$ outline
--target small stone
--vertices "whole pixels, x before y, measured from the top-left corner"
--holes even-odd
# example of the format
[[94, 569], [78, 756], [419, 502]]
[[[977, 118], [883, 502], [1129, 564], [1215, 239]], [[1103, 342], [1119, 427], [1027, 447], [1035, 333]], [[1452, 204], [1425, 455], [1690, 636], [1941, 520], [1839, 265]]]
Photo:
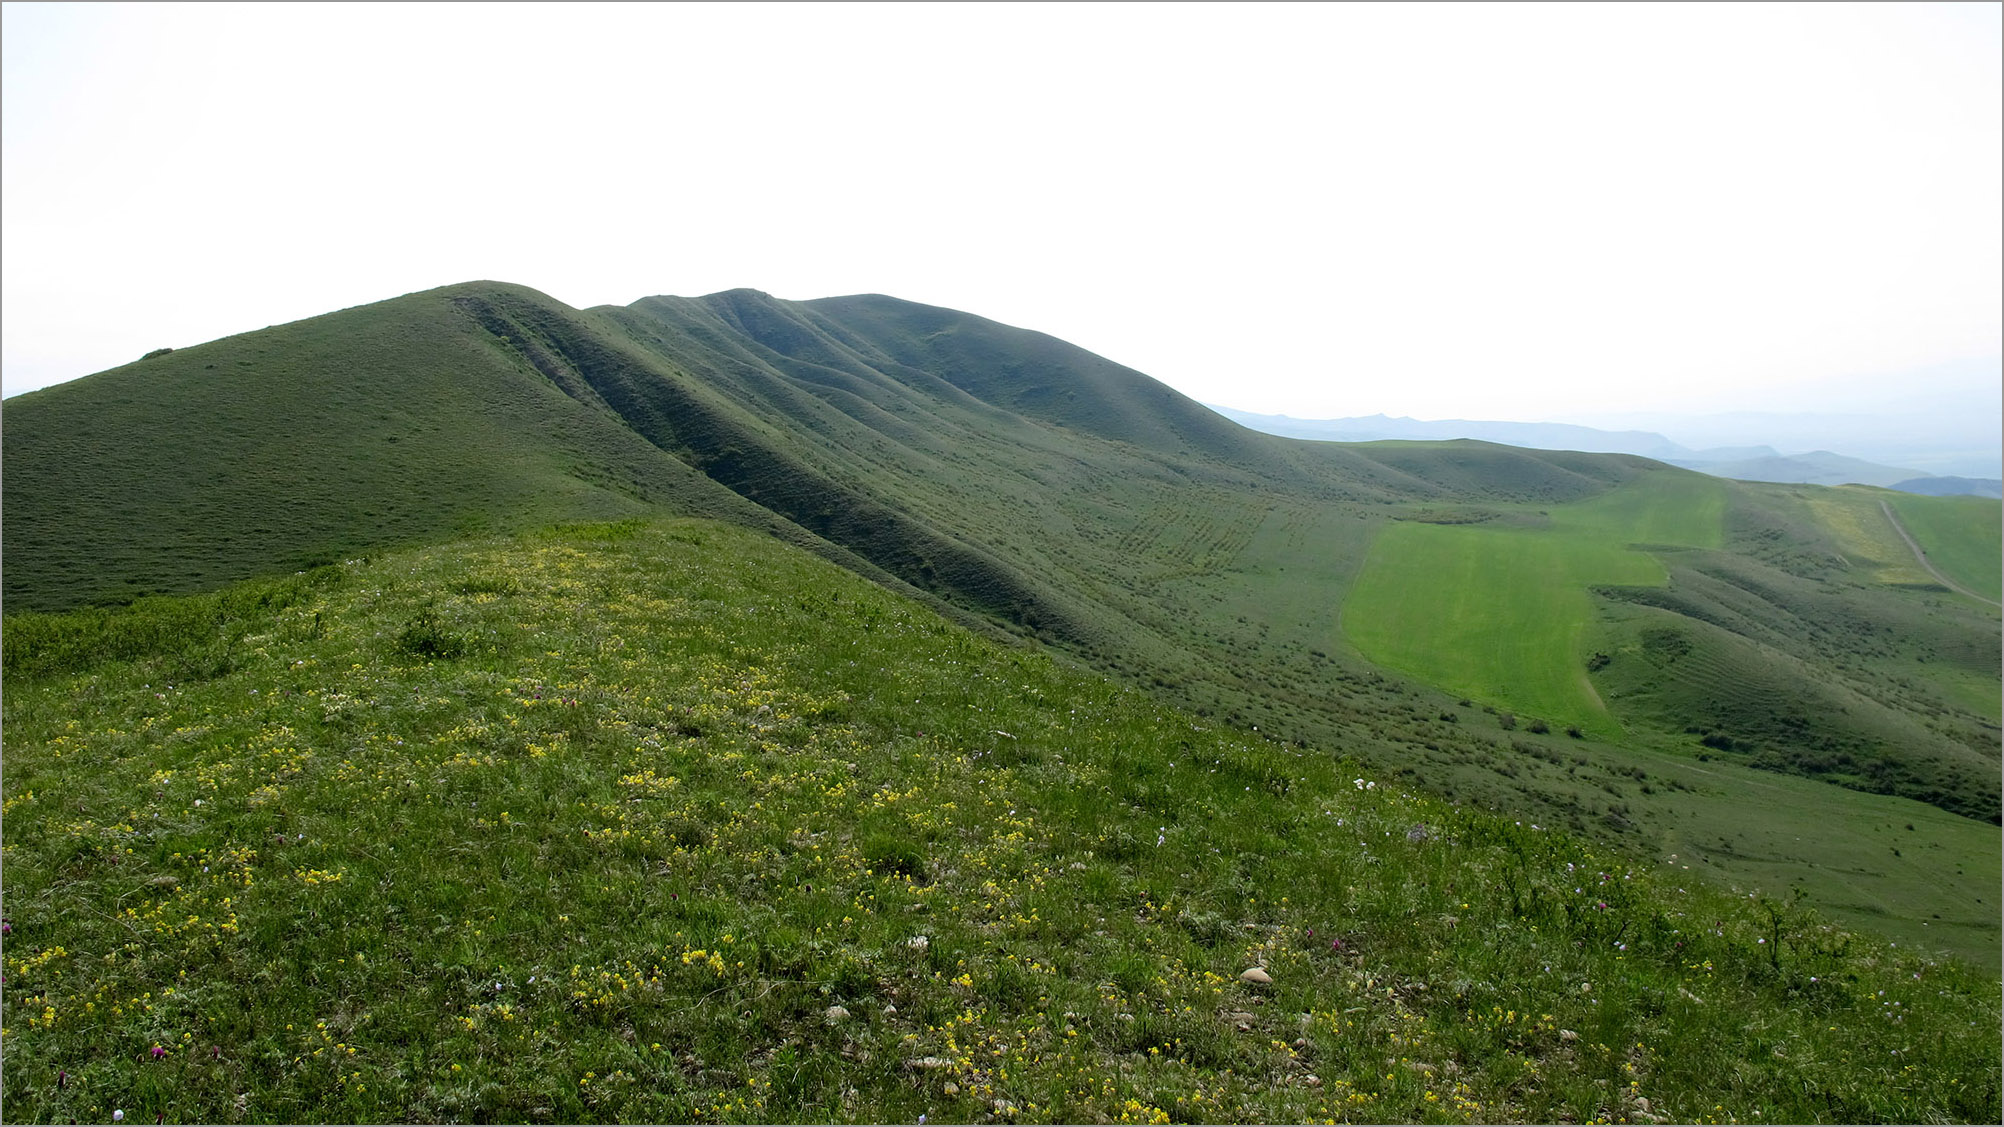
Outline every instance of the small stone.
[[944, 1085], [943, 1090], [944, 1094], [949, 1097], [953, 1097], [958, 1095], [960, 1091], [959, 1087], [956, 1082], [949, 1081]]
[[1290, 1045], [1297, 1050], [1307, 1048], [1311, 1043], [1305, 1038], [1297, 1038]]
[[897, 1007], [893, 1004], [887, 1004], [882, 1011], [883, 1015], [887, 1017], [894, 1016], [898, 1013]]
[[1262, 985], [1271, 984], [1273, 980], [1263, 968], [1255, 966], [1247, 969], [1240, 974], [1239, 978], [1244, 982]]
[[1323, 1082], [1316, 1074], [1310, 1074], [1305, 1077], [1304, 1082], [1308, 1087], [1320, 1087]]
[[935, 1056], [927, 1056], [906, 1061], [906, 1067], [921, 1070], [934, 1070], [947, 1067], [951, 1062], [947, 1059]]
[[826, 1019], [832, 1022], [837, 1022], [848, 1019], [851, 1015], [847, 1009], [840, 1005], [832, 1005], [824, 1011]]
[[1255, 1015], [1251, 1013], [1242, 1011], [1228, 1011], [1223, 1016], [1227, 1021], [1240, 1022], [1248, 1022], [1254, 1020]]

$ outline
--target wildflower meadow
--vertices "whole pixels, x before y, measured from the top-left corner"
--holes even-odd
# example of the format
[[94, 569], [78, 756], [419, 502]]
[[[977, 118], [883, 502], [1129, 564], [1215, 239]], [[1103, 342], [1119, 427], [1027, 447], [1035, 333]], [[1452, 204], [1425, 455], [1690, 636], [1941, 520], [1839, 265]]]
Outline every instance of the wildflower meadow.
[[1787, 888], [1715, 888], [1530, 823], [1413, 794], [1335, 748], [1293, 746], [1198, 719], [1027, 646], [1001, 646], [769, 537], [714, 523], [664, 521], [569, 527], [354, 559], [221, 592], [7, 621], [4, 792], [4, 1102], [9, 1121], [234, 1121], [1621, 1122], [1998, 1121], [1999, 982], [1994, 975], [1839, 929], [1804, 910]]

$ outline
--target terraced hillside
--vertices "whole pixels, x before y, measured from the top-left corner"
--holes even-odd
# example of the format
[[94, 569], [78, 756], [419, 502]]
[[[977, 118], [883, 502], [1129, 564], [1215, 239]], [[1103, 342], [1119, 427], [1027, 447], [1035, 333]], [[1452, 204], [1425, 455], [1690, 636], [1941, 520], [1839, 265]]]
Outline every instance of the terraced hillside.
[[[6, 403], [6, 592], [9, 612], [170, 591], [484, 529], [638, 513], [707, 514], [768, 530], [996, 633], [1042, 640], [1175, 704], [1306, 747], [1356, 754], [1440, 795], [1570, 827], [1746, 883], [1794, 882], [1895, 936], [1992, 958], [1998, 917], [1975, 902], [1996, 884], [1998, 618], [1994, 608], [1866, 565], [1819, 509], [1822, 493], [1719, 483], [1635, 457], [1532, 451], [1467, 442], [1343, 445], [1282, 439], [1239, 428], [1147, 377], [1038, 333], [880, 296], [788, 303], [749, 290], [578, 311], [524, 288], [473, 282], [175, 352]], [[1492, 599], [1499, 630], [1533, 623], [1539, 638], [1518, 679], [1486, 685], [1437, 666], [1452, 631], [1413, 617], [1403, 657], [1370, 639], [1368, 618], [1386, 599], [1373, 560], [1444, 544], [1476, 563], [1505, 542], [1522, 560]], [[1647, 675], [1666, 630], [1705, 655], [1682, 681]], [[1780, 787], [1790, 798], [1747, 832], [1745, 797]], [[1754, 691], [1729, 699], [1715, 691], [1746, 668], [1766, 671]], [[1882, 849], [1885, 824], [1913, 824], [1922, 844]], [[1429, 561], [1391, 574], [1414, 582], [1453, 571]], [[1767, 832], [1816, 844], [1749, 852]], [[1750, 717], [1798, 715], [1806, 724], [1748, 727]]]

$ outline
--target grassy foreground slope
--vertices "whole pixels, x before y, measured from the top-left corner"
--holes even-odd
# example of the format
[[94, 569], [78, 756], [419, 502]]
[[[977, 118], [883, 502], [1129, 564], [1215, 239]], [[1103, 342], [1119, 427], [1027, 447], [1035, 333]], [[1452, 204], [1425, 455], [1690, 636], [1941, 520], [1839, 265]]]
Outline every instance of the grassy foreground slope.
[[1550, 830], [1445, 805], [1329, 755], [1218, 726], [1037, 654], [1001, 648], [769, 536], [689, 521], [588, 526], [395, 553], [203, 596], [10, 622], [6, 643], [4, 1098], [11, 1120], [232, 1120], [865, 1121], [1997, 1121], [1997, 981], [1832, 928], [1783, 894], [1727, 895]]

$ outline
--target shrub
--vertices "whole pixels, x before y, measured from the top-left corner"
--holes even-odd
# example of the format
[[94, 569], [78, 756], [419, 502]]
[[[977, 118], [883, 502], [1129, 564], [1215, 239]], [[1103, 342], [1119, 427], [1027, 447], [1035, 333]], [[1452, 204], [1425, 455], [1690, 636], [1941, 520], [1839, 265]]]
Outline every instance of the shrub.
[[410, 655], [428, 660], [451, 660], [464, 655], [468, 648], [465, 640], [447, 630], [434, 612], [427, 608], [417, 613], [396, 636], [397, 648]]

